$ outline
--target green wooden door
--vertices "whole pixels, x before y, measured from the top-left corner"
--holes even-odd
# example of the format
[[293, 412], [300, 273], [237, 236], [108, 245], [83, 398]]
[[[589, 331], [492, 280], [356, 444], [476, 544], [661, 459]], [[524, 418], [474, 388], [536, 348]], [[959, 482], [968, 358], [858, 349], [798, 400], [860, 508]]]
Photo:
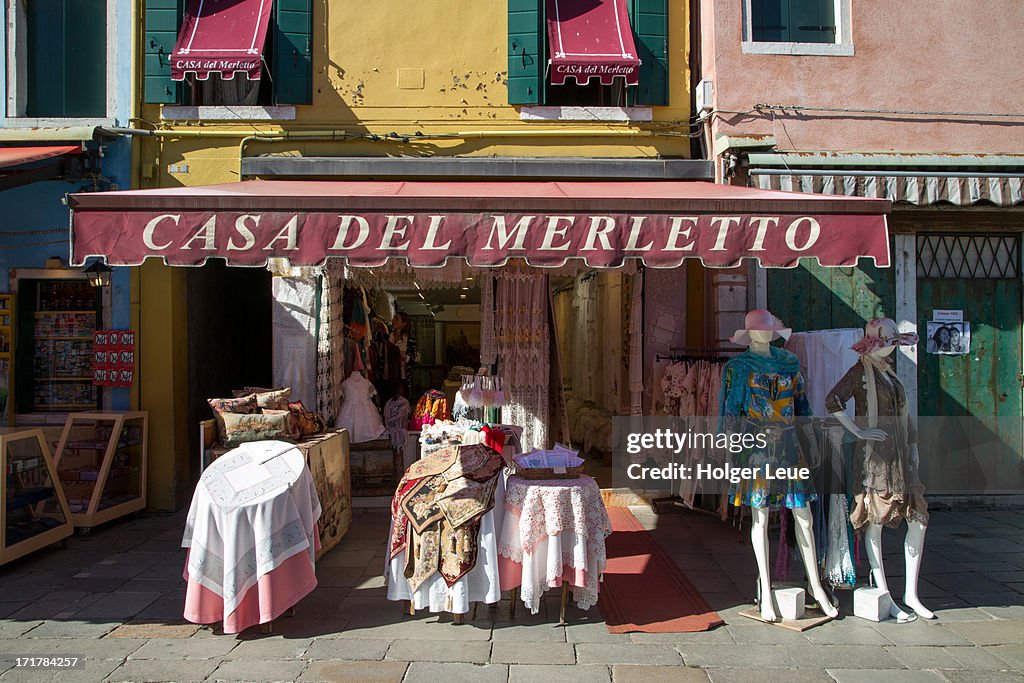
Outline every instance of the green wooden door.
[[894, 269], [876, 267], [872, 260], [864, 258], [856, 267], [833, 268], [820, 266], [815, 259], [801, 259], [799, 267], [791, 269], [769, 269], [767, 277], [768, 301], [769, 310], [795, 331], [846, 328], [862, 328], [866, 322], [879, 317], [893, 317], [895, 313], [895, 286]]
[[[921, 471], [925, 486], [933, 492], [973, 493], [1018, 491], [1024, 483], [1021, 442], [1022, 403], [1021, 378], [1021, 284], [1019, 263], [1020, 243], [1018, 236], [952, 235], [923, 235], [918, 237], [918, 327], [921, 339], [918, 349], [918, 376]], [[963, 321], [970, 323], [971, 340], [969, 352], [963, 355], [942, 355], [930, 352], [928, 322], [933, 319], [935, 309], [963, 310]]]

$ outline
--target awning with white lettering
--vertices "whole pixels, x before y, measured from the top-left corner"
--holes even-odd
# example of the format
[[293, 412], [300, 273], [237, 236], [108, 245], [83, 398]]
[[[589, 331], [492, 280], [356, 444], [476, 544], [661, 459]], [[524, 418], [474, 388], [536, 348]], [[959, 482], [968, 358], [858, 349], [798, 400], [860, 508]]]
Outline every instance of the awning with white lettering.
[[598, 78], [603, 85], [612, 85], [617, 77], [625, 79], [626, 85], [637, 85], [640, 62], [635, 45], [625, 0], [546, 0], [546, 5], [550, 60], [550, 78], [553, 85], [563, 85], [568, 78], [574, 78], [578, 84], [584, 85], [592, 78]]
[[273, 0], [188, 0], [183, 22], [171, 58], [172, 80], [183, 80], [188, 73], [193, 73], [200, 80], [207, 80], [211, 73], [219, 73], [223, 79], [233, 79], [239, 71], [252, 80], [259, 80], [261, 75], [261, 61]]
[[270, 258], [287, 258], [292, 265], [322, 265], [329, 257], [342, 257], [354, 266], [375, 266], [397, 256], [413, 266], [439, 266], [452, 257], [463, 257], [473, 266], [496, 266], [520, 257], [536, 267], [556, 267], [576, 258], [595, 268], [614, 268], [633, 257], [652, 267], [677, 267], [687, 258], [700, 258], [706, 265], [727, 267], [750, 257], [769, 267], [794, 267], [802, 257], [814, 257], [824, 266], [848, 266], [867, 256], [880, 266], [890, 265], [885, 213], [891, 208], [887, 200], [788, 193], [702, 182], [670, 181], [600, 182], [492, 182], [276, 181], [255, 180], [223, 185], [73, 194], [67, 199], [72, 211], [72, 264], [83, 265], [90, 257], [101, 257], [113, 265], [137, 265], [154, 256], [171, 265], [200, 265], [213, 256], [234, 265], [261, 266]]

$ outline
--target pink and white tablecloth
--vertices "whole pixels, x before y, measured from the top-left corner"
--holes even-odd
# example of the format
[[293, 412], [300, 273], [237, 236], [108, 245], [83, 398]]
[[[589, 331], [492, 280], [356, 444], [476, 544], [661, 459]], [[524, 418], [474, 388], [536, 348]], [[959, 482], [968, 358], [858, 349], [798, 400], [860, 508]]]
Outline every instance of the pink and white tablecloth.
[[322, 511], [312, 476], [301, 451], [290, 444], [274, 441], [247, 443], [217, 459], [204, 472], [194, 494], [181, 545], [189, 550], [184, 576], [187, 582], [184, 617], [194, 623], [223, 622], [224, 633], [237, 633], [249, 627], [276, 619], [316, 588], [315, 554], [320, 544], [316, 525]]
[[585, 475], [575, 479], [557, 480], [527, 480], [513, 474], [506, 482], [505, 511], [502, 531], [498, 547], [501, 590], [508, 590], [519, 587], [523, 603], [534, 615], [539, 611], [541, 598], [547, 588], [561, 586], [564, 580], [572, 586], [573, 599], [581, 609], [588, 609], [597, 603], [599, 580], [606, 567], [605, 539], [611, 534], [611, 525], [596, 480]]

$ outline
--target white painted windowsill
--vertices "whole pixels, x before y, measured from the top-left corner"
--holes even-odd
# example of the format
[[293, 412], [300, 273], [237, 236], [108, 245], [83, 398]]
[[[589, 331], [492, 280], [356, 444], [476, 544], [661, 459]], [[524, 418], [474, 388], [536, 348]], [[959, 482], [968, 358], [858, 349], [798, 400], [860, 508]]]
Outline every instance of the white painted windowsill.
[[854, 56], [854, 48], [852, 43], [799, 43], [777, 42], [763, 42], [743, 41], [742, 46], [742, 53], [749, 54], [782, 55], [799, 56]]
[[198, 106], [164, 105], [161, 111], [161, 120], [196, 120], [219, 121], [273, 121], [277, 120], [290, 121], [296, 119], [296, 108], [291, 106]]
[[527, 121], [600, 121], [623, 122], [652, 122], [652, 109], [648, 107], [590, 107], [524, 106], [520, 110], [520, 120]]

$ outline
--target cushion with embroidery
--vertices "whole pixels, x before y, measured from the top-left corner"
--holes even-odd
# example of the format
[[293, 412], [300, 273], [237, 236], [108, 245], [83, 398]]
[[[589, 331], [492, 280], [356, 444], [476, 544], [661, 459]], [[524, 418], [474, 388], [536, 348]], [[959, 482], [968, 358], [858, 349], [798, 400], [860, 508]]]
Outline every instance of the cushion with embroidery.
[[289, 428], [290, 416], [286, 410], [275, 414], [252, 413], [254, 414], [222, 413], [226, 432], [223, 444], [228, 447], [233, 447], [247, 442], [267, 440], [274, 440], [293, 441]]
[[242, 396], [231, 398], [214, 398], [208, 399], [208, 403], [213, 411], [217, 425], [218, 439], [222, 444], [225, 439], [225, 435], [224, 422], [221, 415], [225, 413], [247, 414], [258, 413], [259, 409], [255, 393]]
[[286, 415], [287, 417], [286, 423], [289, 434], [293, 440], [299, 440], [303, 435], [301, 431], [300, 426], [294, 414], [289, 410], [265, 409], [261, 409], [261, 413], [265, 415]]

